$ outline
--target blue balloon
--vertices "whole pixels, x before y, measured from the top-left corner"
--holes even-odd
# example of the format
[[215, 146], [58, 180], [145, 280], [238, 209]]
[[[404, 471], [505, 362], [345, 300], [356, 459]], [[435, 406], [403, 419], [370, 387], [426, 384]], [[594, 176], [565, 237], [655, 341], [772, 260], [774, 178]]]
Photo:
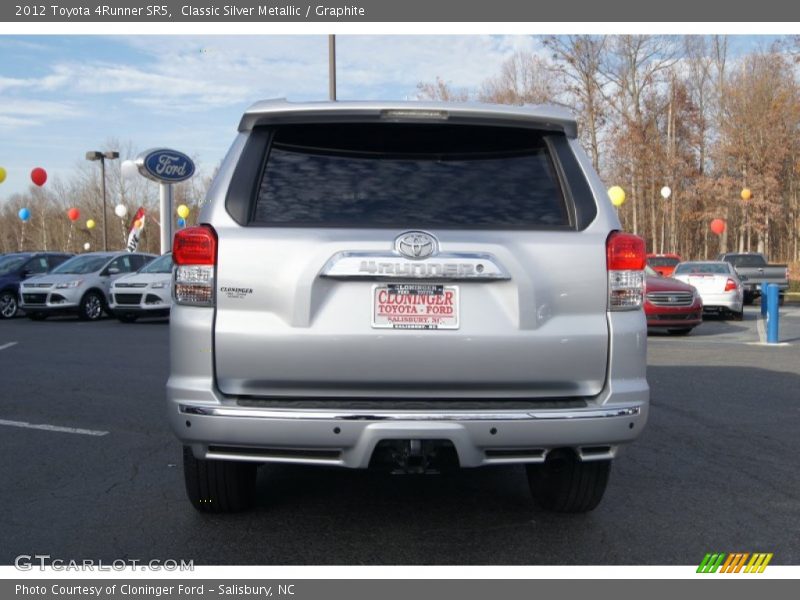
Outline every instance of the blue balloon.
[[185, 219], [183, 218], [178, 218], [177, 222], [178, 226], [182, 228], [185, 227], [186, 223]]
[[24, 222], [27, 222], [30, 218], [30, 212], [28, 208], [22, 208], [21, 210], [20, 208], [18, 215], [20, 219]]

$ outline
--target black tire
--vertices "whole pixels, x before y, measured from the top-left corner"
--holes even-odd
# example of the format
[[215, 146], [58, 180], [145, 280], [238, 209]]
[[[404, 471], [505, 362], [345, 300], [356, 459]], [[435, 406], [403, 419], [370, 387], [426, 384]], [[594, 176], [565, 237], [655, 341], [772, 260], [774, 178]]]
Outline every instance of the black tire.
[[669, 334], [674, 335], [684, 336], [690, 334], [693, 328], [689, 327], [691, 328], [683, 328], [669, 329], [668, 332]]
[[17, 294], [9, 289], [0, 293], [0, 319], [9, 319], [15, 317], [18, 311], [18, 303]]
[[198, 459], [194, 457], [191, 448], [183, 446], [183, 462], [185, 485], [188, 498], [196, 510], [206, 513], [227, 513], [245, 511], [255, 504], [256, 463]]
[[82, 297], [79, 307], [79, 319], [85, 321], [97, 321], [102, 317], [105, 310], [104, 300], [101, 294], [95, 291], [89, 291]]
[[115, 313], [118, 320], [124, 323], [134, 323], [138, 319], [138, 315], [133, 313]]
[[736, 321], [742, 321], [744, 317], [744, 310], [737, 312], [732, 311], [730, 314], [732, 319]]
[[582, 513], [591, 511], [599, 504], [605, 491], [610, 473], [611, 461], [606, 460], [582, 462], [570, 451], [561, 451], [557, 450], [552, 452], [544, 464], [527, 465], [528, 482], [533, 497], [537, 504], [546, 510], [564, 513]]
[[48, 314], [41, 312], [26, 312], [26, 316], [31, 320], [38, 321], [43, 321], [47, 318]]
[[748, 292], [744, 292], [743, 297], [743, 304], [748, 306], [753, 304], [754, 302], [754, 296], [753, 294]]
[[780, 294], [779, 296], [778, 305], [780, 306], [784, 306], [785, 298], [784, 294]]

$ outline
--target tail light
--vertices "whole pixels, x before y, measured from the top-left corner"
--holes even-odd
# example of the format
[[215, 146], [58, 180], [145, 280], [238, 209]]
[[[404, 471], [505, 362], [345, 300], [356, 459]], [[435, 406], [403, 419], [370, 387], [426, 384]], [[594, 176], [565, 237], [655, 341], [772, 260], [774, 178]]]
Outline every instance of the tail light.
[[642, 238], [628, 233], [613, 232], [608, 238], [606, 243], [609, 297], [608, 304], [608, 311], [636, 310], [642, 306], [645, 277], [644, 270], [646, 260], [645, 243]]
[[214, 306], [215, 273], [217, 254], [217, 234], [211, 226], [203, 225], [179, 230], [175, 235], [173, 243], [174, 280], [173, 291], [175, 301], [179, 304], [199, 306]]
[[735, 281], [734, 280], [729, 278], [726, 282], [724, 290], [725, 292], [732, 291], [737, 289], [737, 285]]

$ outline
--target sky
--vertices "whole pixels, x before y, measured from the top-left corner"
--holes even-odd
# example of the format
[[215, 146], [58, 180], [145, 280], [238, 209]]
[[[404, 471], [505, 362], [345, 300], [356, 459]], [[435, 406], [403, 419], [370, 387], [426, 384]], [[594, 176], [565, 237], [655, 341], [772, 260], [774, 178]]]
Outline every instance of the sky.
[[[199, 172], [210, 172], [221, 160], [233, 139], [243, 110], [257, 100], [282, 97], [297, 101], [328, 99], [328, 38], [323, 35], [202, 36], [74, 35], [0, 36], [0, 41], [0, 164], [9, 174], [0, 187], [0, 202], [30, 185], [29, 172], [36, 166], [45, 168], [50, 177], [69, 178], [88, 150], [110, 150], [105, 143], [112, 138], [141, 150], [157, 146], [174, 148], [198, 159]], [[484, 80], [497, 74], [501, 63], [516, 51], [544, 52], [538, 37], [517, 35], [338, 35], [337, 40], [337, 94], [339, 99], [375, 100], [414, 99], [417, 83], [440, 77], [456, 88], [478, 88]], [[730, 49], [734, 55], [767, 44], [772, 37], [733, 36]]]

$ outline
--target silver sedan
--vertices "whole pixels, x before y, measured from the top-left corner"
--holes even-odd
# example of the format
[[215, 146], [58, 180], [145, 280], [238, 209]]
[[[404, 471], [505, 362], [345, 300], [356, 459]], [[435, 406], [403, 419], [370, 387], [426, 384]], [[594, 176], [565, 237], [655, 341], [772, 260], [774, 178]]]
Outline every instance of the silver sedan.
[[672, 277], [694, 287], [702, 299], [704, 312], [730, 315], [737, 320], [741, 320], [743, 316], [743, 286], [735, 270], [729, 263], [721, 261], [693, 261], [678, 263]]

